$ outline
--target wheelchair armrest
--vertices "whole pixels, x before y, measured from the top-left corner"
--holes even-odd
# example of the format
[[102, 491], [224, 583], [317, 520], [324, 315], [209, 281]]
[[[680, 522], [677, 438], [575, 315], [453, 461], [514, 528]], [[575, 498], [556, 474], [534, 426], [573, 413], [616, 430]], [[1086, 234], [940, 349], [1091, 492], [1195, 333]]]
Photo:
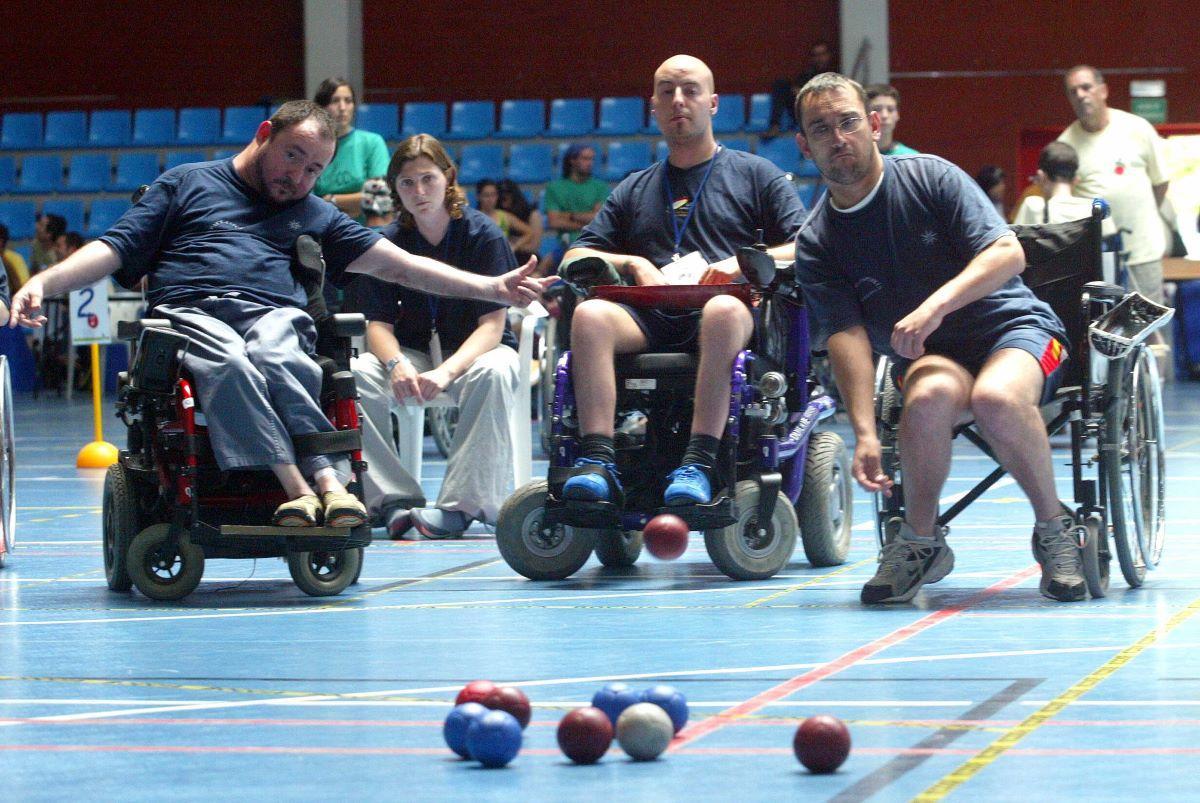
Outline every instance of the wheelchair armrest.
[[1090, 297], [1096, 300], [1116, 300], [1124, 298], [1128, 291], [1124, 288], [1118, 285], [1101, 281], [1087, 282], [1083, 287], [1083, 290], [1088, 293]]
[[360, 313], [338, 313], [320, 322], [319, 326], [329, 334], [335, 337], [351, 337], [365, 334], [366, 324], [365, 316]]
[[565, 281], [582, 288], [587, 288], [598, 285], [616, 285], [622, 282], [616, 269], [609, 261], [597, 256], [585, 256], [574, 260], [567, 264], [561, 266], [559, 273]]
[[137, 340], [144, 329], [173, 329], [172, 324], [168, 319], [144, 318], [139, 320], [129, 321], [118, 321], [117, 334], [119, 340]]

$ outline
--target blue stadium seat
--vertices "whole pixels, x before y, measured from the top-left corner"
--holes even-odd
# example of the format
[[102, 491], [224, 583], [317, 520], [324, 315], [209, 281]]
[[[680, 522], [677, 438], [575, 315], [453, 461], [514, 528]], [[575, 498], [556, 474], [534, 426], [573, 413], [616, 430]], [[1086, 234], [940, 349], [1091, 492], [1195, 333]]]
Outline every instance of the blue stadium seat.
[[547, 133], [551, 136], [558, 137], [580, 136], [592, 133], [595, 125], [594, 110], [594, 101], [590, 98], [577, 98], [573, 99], [555, 99], [551, 101], [550, 110], [550, 119]]
[[132, 144], [136, 146], [166, 146], [174, 143], [176, 134], [176, 127], [175, 110], [170, 108], [135, 109], [133, 121]]
[[127, 146], [131, 143], [132, 131], [131, 113], [127, 110], [98, 110], [91, 113], [88, 140], [89, 146], [110, 148]]
[[651, 152], [650, 143], [645, 140], [636, 140], [626, 141], [618, 140], [609, 143], [603, 176], [607, 181], [620, 181], [631, 172], [643, 169], [651, 164]]
[[789, 135], [783, 135], [764, 142], [759, 142], [758, 155], [767, 159], [786, 172], [796, 173], [800, 167], [801, 157], [798, 145], [793, 137]]
[[510, 147], [508, 171], [508, 178], [519, 183], [545, 183], [553, 178], [553, 157], [550, 145], [539, 143], [515, 143]]
[[821, 179], [819, 169], [812, 160], [801, 158], [800, 163], [795, 173], [797, 177], [809, 179]]
[[523, 100], [506, 100], [502, 102], [500, 113], [500, 125], [496, 135], [500, 137], [519, 137], [523, 138], [540, 136], [544, 132], [545, 126], [545, 110], [543, 101], [539, 99], [525, 99]]
[[394, 140], [398, 139], [399, 123], [399, 114], [398, 105], [391, 103], [360, 104], [356, 109], [355, 127], [360, 129], [378, 134], [386, 140]]
[[135, 152], [120, 154], [117, 159], [115, 176], [107, 188], [111, 191], [134, 191], [144, 184], [151, 184], [160, 173], [157, 153]]
[[231, 158], [237, 155], [242, 149], [240, 148], [219, 148], [214, 151], [213, 160], [222, 160]]
[[198, 151], [168, 151], [166, 154], [164, 170], [168, 170], [181, 165], [199, 162], [208, 161], [205, 152], [196, 150]]
[[539, 250], [539, 259], [543, 260], [555, 252], [561, 242], [557, 234], [548, 233], [543, 235]]
[[826, 187], [820, 180], [810, 180], [808, 181], [802, 181], [797, 184], [797, 190], [800, 200], [804, 205], [806, 210], [812, 209], [820, 197], [821, 193]]
[[65, 188], [66, 192], [99, 192], [104, 190], [108, 185], [111, 175], [111, 165], [109, 153], [99, 153], [77, 154], [71, 157]]
[[488, 137], [494, 132], [495, 120], [495, 109], [493, 101], [456, 101], [451, 106], [451, 118], [450, 127], [445, 136], [450, 139], [480, 139]]
[[19, 179], [13, 192], [47, 194], [58, 191], [62, 188], [63, 168], [61, 157], [56, 155], [25, 156], [22, 165]]
[[716, 114], [713, 118], [713, 130], [716, 134], [741, 132], [746, 122], [745, 113], [745, 97], [740, 94], [719, 94], [718, 109]]
[[56, 214], [62, 216], [66, 221], [67, 231], [73, 231], [82, 234], [84, 227], [84, 205], [82, 200], [49, 199], [43, 202], [41, 211], [45, 214]]
[[769, 127], [771, 97], [769, 93], [757, 93], [750, 96], [750, 109], [748, 118], [744, 127], [745, 131], [751, 133], [760, 133], [766, 131]]
[[10, 248], [21, 256], [27, 265], [32, 261], [32, 245], [28, 244], [20, 246], [10, 246]]
[[656, 161], [661, 161], [668, 158], [669, 150], [667, 143], [661, 140], [656, 143], [655, 154]]
[[746, 138], [727, 138], [723, 137], [719, 139], [721, 145], [730, 150], [737, 150], [747, 152], [753, 152], [750, 143]]
[[224, 113], [224, 120], [220, 142], [228, 144], [235, 144], [244, 145], [254, 138], [259, 125], [267, 119], [266, 112], [263, 106], [237, 106], [225, 108]]
[[410, 102], [405, 104], [402, 123], [401, 136], [405, 138], [421, 133], [439, 138], [443, 136], [446, 130], [446, 104], [439, 102]]
[[498, 180], [505, 175], [504, 168], [503, 146], [495, 144], [464, 145], [459, 163], [459, 182], [465, 186], [474, 184], [481, 179], [489, 179]]
[[14, 156], [9, 155], [4, 156], [0, 156], [0, 194], [10, 193], [14, 184], [16, 173]]
[[93, 239], [104, 234], [131, 205], [130, 200], [122, 199], [98, 199], [91, 202], [89, 211], [88, 220], [84, 235], [88, 239]]
[[49, 148], [78, 148], [87, 144], [87, 114], [83, 111], [53, 111], [46, 113], [43, 146]]
[[220, 109], [213, 107], [190, 107], [180, 109], [178, 117], [178, 126], [176, 138], [176, 143], [182, 145], [197, 146], [212, 145], [220, 141], [221, 126], [220, 119]]
[[597, 132], [607, 136], [636, 134], [644, 129], [646, 101], [638, 97], [605, 97], [600, 100]]
[[0, 149], [17, 150], [38, 148], [42, 146], [43, 130], [43, 122], [41, 113], [15, 113], [11, 112], [4, 115], [2, 127], [0, 131]]
[[0, 221], [9, 227], [11, 240], [29, 239], [33, 237], [35, 232], [36, 214], [35, 202], [29, 201], [0, 201]]

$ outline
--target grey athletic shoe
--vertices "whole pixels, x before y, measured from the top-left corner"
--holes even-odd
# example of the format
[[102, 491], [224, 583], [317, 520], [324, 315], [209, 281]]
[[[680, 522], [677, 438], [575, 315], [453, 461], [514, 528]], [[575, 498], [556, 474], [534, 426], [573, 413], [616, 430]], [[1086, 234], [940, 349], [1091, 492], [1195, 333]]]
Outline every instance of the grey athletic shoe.
[[1032, 537], [1032, 550], [1035, 558], [1042, 568], [1040, 587], [1042, 595], [1054, 600], [1067, 602], [1085, 600], [1087, 593], [1086, 581], [1084, 577], [1080, 550], [1081, 538], [1086, 537], [1072, 516], [1064, 514], [1048, 521], [1036, 523]]
[[898, 534], [884, 546], [880, 554], [879, 567], [875, 575], [862, 589], [861, 602], [868, 604], [903, 602], [909, 601], [924, 584], [934, 583], [944, 578], [954, 568], [954, 556], [945, 539], [949, 529], [945, 527], [936, 528], [934, 539], [919, 538], [906, 522], [901, 524]]

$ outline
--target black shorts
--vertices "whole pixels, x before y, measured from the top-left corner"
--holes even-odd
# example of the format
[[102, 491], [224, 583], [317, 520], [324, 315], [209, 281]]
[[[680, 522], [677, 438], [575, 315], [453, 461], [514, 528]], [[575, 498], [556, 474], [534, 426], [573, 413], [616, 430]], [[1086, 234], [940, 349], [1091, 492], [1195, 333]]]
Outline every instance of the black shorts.
[[664, 310], [633, 307], [625, 304], [617, 305], [627, 312], [648, 340], [646, 351], [673, 352], [697, 352], [698, 339], [701, 310]]

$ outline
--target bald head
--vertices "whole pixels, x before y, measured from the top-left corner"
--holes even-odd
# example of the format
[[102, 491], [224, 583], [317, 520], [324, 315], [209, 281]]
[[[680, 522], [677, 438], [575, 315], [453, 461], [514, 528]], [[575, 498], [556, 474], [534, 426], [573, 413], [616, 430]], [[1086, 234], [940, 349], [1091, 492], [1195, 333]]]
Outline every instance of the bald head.
[[661, 79], [679, 83], [683, 80], [691, 80], [700, 83], [709, 94], [715, 92], [715, 86], [712, 72], [704, 62], [692, 56], [680, 54], [673, 56], [662, 63], [655, 72], [654, 79], [656, 88]]

